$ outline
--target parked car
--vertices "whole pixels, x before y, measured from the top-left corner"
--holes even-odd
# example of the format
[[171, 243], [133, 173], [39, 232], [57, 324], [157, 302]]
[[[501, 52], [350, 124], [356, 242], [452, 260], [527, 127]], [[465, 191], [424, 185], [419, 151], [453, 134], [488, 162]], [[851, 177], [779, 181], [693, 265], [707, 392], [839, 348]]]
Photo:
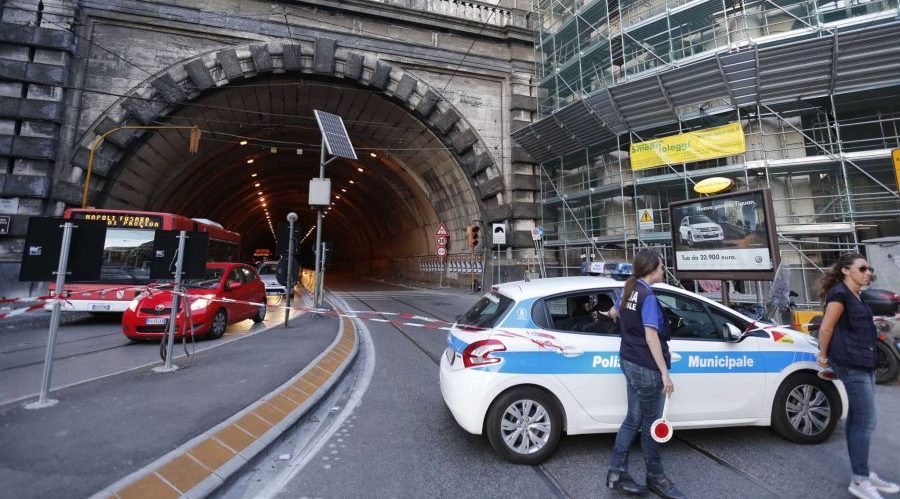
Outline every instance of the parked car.
[[277, 261], [268, 261], [261, 263], [258, 267], [258, 272], [260, 277], [265, 285], [266, 294], [276, 294], [283, 295], [285, 292], [285, 286], [279, 283], [276, 276], [279, 262]]
[[704, 215], [691, 215], [683, 218], [679, 227], [679, 237], [682, 244], [693, 245], [700, 242], [724, 240], [724, 233], [722, 227]]
[[[564, 430], [568, 435], [617, 432], [627, 409], [625, 378], [620, 367], [618, 326], [603, 313], [623, 291], [624, 283], [607, 278], [569, 277], [505, 283], [494, 287], [451, 327], [440, 365], [440, 388], [445, 403], [460, 427], [473, 434], [486, 434], [493, 449], [502, 457], [515, 463], [538, 464], [553, 454]], [[675, 429], [739, 426], [769, 426], [786, 439], [800, 443], [819, 443], [830, 437], [847, 406], [843, 384], [819, 379], [815, 357], [819, 346], [807, 335], [782, 327], [759, 323], [700, 295], [660, 283], [653, 288], [671, 326], [671, 377], [678, 388], [670, 402], [667, 415]]]
[[[266, 317], [265, 297], [265, 286], [254, 268], [248, 265], [236, 263], [208, 263], [203, 279], [186, 279], [182, 284], [188, 300], [182, 299], [175, 321], [176, 338], [184, 335], [187, 330], [186, 323], [194, 325], [190, 335], [212, 339], [223, 337], [227, 326], [250, 318], [257, 323], [262, 322]], [[141, 294], [131, 301], [123, 315], [122, 330], [126, 337], [137, 340], [161, 338], [165, 333], [171, 312], [172, 294], [164, 288]], [[224, 298], [246, 303], [216, 301]], [[186, 307], [190, 307], [190, 321], [185, 314]]]

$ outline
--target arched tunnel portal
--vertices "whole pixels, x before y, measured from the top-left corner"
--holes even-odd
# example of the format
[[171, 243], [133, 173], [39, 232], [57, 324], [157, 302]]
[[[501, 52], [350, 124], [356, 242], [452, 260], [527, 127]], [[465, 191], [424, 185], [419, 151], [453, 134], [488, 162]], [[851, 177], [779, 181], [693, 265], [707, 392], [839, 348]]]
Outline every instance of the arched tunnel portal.
[[[376, 276], [400, 273], [415, 274], [417, 258], [434, 254], [434, 231], [443, 222], [451, 232], [451, 252], [464, 252], [465, 225], [483, 217], [473, 178], [460, 164], [459, 130], [444, 133], [391, 94], [351, 80], [315, 76], [267, 75], [208, 90], [163, 115], [143, 120], [148, 124], [195, 125], [204, 130], [199, 154], [188, 154], [188, 131], [140, 131], [101, 180], [91, 202], [98, 207], [169, 212], [213, 220], [242, 235], [242, 253], [247, 260], [256, 248], [275, 248], [276, 225], [291, 211], [298, 212], [302, 238], [315, 224], [315, 211], [308, 206], [308, 181], [319, 174], [321, 136], [312, 112], [316, 109], [342, 116], [359, 160], [335, 159], [326, 166], [325, 176], [331, 179], [332, 201], [323, 222], [323, 240], [332, 241], [332, 267]], [[301, 247], [303, 264], [311, 265], [313, 232]]]

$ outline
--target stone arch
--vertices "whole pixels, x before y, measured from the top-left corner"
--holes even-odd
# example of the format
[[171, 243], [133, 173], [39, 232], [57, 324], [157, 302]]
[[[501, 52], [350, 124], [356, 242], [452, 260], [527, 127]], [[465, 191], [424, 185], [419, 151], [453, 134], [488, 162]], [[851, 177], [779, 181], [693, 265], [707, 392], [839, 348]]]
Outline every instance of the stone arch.
[[[109, 108], [83, 133], [71, 158], [70, 165], [87, 170], [90, 144], [98, 137], [113, 128], [129, 124], [150, 125], [162, 120], [185, 104], [234, 82], [245, 81], [264, 74], [330, 77], [355, 83], [375, 90], [407, 111], [434, 134], [453, 156], [467, 179], [483, 219], [485, 211], [484, 201], [502, 192], [503, 186], [501, 171], [478, 133], [458, 110], [429, 85], [411, 73], [368, 52], [339, 47], [333, 39], [318, 38], [311, 42], [294, 40], [290, 43], [276, 43], [249, 44], [217, 50], [177, 63], [137, 86]], [[95, 153], [92, 176], [96, 180], [115, 177], [117, 170], [147, 132], [140, 130], [128, 130], [109, 135]], [[57, 180], [53, 198], [73, 204], [79, 203], [81, 198], [81, 184]], [[103, 191], [95, 188], [89, 195], [92, 203], [102, 200]], [[73, 169], [69, 178], [76, 181], [79, 173]], [[100, 182], [92, 181], [92, 187]]]

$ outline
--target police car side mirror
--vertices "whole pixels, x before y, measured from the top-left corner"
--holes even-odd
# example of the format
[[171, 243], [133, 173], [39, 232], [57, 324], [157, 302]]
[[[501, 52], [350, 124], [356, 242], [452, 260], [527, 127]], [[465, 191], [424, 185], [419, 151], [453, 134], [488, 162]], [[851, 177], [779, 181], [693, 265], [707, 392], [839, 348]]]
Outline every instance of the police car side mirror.
[[737, 327], [730, 323], [725, 323], [722, 328], [722, 332], [725, 342], [739, 342], [742, 336], [742, 331]]

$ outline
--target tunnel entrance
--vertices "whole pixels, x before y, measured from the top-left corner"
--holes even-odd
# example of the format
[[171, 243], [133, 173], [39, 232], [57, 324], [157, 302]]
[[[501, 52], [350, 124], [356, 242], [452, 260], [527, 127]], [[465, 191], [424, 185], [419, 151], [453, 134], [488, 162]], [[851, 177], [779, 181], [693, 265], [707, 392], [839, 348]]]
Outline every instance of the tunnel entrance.
[[[204, 130], [199, 155], [187, 153], [188, 132], [172, 131], [146, 133], [132, 144], [99, 186], [93, 205], [104, 208], [164, 211], [213, 220], [242, 235], [243, 259], [250, 260], [256, 248], [275, 248], [275, 227], [291, 211], [297, 211], [304, 235], [315, 225], [315, 212], [306, 203], [309, 179], [318, 176], [321, 137], [313, 115], [314, 108], [342, 116], [360, 160], [335, 159], [326, 168], [326, 176], [332, 180], [332, 201], [323, 223], [323, 240], [333, 242], [332, 268], [379, 276], [415, 273], [417, 259], [434, 254], [433, 232], [443, 222], [451, 232], [451, 253], [464, 251], [464, 227], [482, 216], [471, 177], [461, 168], [457, 157], [439, 134], [387, 93], [352, 81], [283, 75], [252, 78], [205, 92], [168, 115], [156, 118], [151, 124], [195, 125]], [[305, 265], [311, 264], [313, 232], [301, 247]]]

